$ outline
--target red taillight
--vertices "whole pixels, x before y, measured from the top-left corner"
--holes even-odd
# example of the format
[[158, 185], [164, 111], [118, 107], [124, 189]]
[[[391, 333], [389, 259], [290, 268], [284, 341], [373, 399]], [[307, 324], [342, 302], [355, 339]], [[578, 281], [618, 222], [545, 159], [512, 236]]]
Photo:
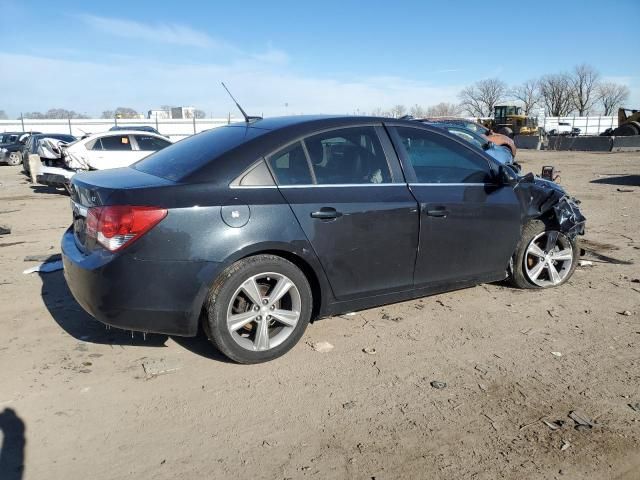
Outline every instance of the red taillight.
[[131, 206], [119, 205], [115, 206], [93, 207], [88, 210], [86, 221], [86, 232], [87, 236], [95, 238], [97, 242], [110, 251], [117, 251], [140, 237], [167, 216], [167, 210], [162, 208], [145, 206]]

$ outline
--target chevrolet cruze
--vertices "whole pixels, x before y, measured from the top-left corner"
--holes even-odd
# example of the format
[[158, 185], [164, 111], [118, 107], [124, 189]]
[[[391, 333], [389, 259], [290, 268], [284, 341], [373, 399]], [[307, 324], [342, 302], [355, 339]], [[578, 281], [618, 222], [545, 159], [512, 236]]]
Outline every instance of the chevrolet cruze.
[[266, 361], [284, 354], [300, 340], [310, 320], [506, 278], [520, 288], [545, 288], [561, 285], [572, 276], [579, 252], [576, 236], [583, 234], [585, 220], [576, 202], [558, 185], [530, 174], [521, 176], [450, 132], [414, 121], [364, 117], [300, 116], [257, 120], [213, 129], [183, 140], [125, 168], [78, 174], [72, 178], [71, 197], [73, 224], [61, 239], [65, 276], [73, 295], [86, 311], [104, 323], [125, 329], [185, 336], [197, 335], [200, 324], [218, 350], [241, 364]]

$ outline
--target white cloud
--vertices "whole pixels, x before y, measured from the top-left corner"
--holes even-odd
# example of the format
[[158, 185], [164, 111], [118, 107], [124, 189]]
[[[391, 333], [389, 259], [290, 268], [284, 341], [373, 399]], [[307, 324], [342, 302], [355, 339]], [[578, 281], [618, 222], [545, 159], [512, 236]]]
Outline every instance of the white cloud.
[[249, 114], [277, 115], [296, 113], [337, 113], [370, 112], [378, 107], [389, 108], [398, 103], [408, 107], [414, 104], [428, 105], [446, 101], [456, 101], [456, 95], [463, 85], [435, 86], [423, 81], [390, 76], [351, 78], [347, 80], [333, 77], [316, 77], [298, 74], [288, 65], [283, 65], [281, 61], [288, 61], [287, 55], [268, 50], [266, 54], [245, 56], [231, 65], [215, 64], [184, 64], [156, 62], [134, 57], [119, 57], [115, 63], [101, 63], [66, 60], [0, 52], [0, 64], [13, 66], [0, 75], [0, 90], [13, 92], [2, 108], [14, 115], [27, 111], [45, 111], [49, 108], [60, 107], [95, 115], [118, 106], [129, 106], [143, 112], [163, 104], [192, 105], [221, 116], [236, 109], [219, 84], [224, 81]]
[[216, 40], [205, 32], [199, 31], [185, 25], [166, 23], [146, 24], [130, 20], [99, 16], [88, 14], [77, 15], [77, 18], [92, 28], [116, 36], [127, 38], [139, 39], [152, 42], [199, 47], [203, 48], [220, 47], [230, 48], [228, 44]]

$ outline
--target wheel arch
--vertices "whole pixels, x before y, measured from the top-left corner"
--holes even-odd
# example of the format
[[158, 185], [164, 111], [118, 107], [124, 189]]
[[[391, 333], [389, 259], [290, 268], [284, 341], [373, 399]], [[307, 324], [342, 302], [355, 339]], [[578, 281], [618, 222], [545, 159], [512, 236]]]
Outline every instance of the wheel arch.
[[207, 300], [211, 287], [222, 272], [237, 261], [258, 255], [267, 254], [280, 257], [292, 263], [301, 270], [309, 282], [311, 288], [313, 301], [311, 322], [322, 317], [328, 303], [333, 298], [330, 286], [319, 262], [308, 245], [301, 249], [301, 252], [311, 258], [306, 258], [302, 255], [279, 243], [270, 242], [263, 244], [257, 244], [237, 251], [223, 262], [218, 264], [209, 274], [205, 274], [206, 280], [204, 280], [195, 301], [191, 315], [192, 321], [196, 320], [198, 324], [202, 324], [202, 316], [207, 304]]

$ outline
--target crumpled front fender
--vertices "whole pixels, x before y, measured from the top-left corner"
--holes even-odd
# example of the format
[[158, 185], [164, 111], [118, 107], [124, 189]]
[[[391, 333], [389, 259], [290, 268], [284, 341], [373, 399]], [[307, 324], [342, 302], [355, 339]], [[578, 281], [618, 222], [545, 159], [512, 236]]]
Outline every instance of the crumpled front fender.
[[531, 175], [523, 177], [519, 183], [513, 188], [523, 206], [523, 223], [529, 220], [537, 218], [545, 218], [554, 222], [560, 231], [571, 237], [584, 234], [586, 219], [580, 210], [578, 200], [568, 195], [563, 188], [554, 183]]

